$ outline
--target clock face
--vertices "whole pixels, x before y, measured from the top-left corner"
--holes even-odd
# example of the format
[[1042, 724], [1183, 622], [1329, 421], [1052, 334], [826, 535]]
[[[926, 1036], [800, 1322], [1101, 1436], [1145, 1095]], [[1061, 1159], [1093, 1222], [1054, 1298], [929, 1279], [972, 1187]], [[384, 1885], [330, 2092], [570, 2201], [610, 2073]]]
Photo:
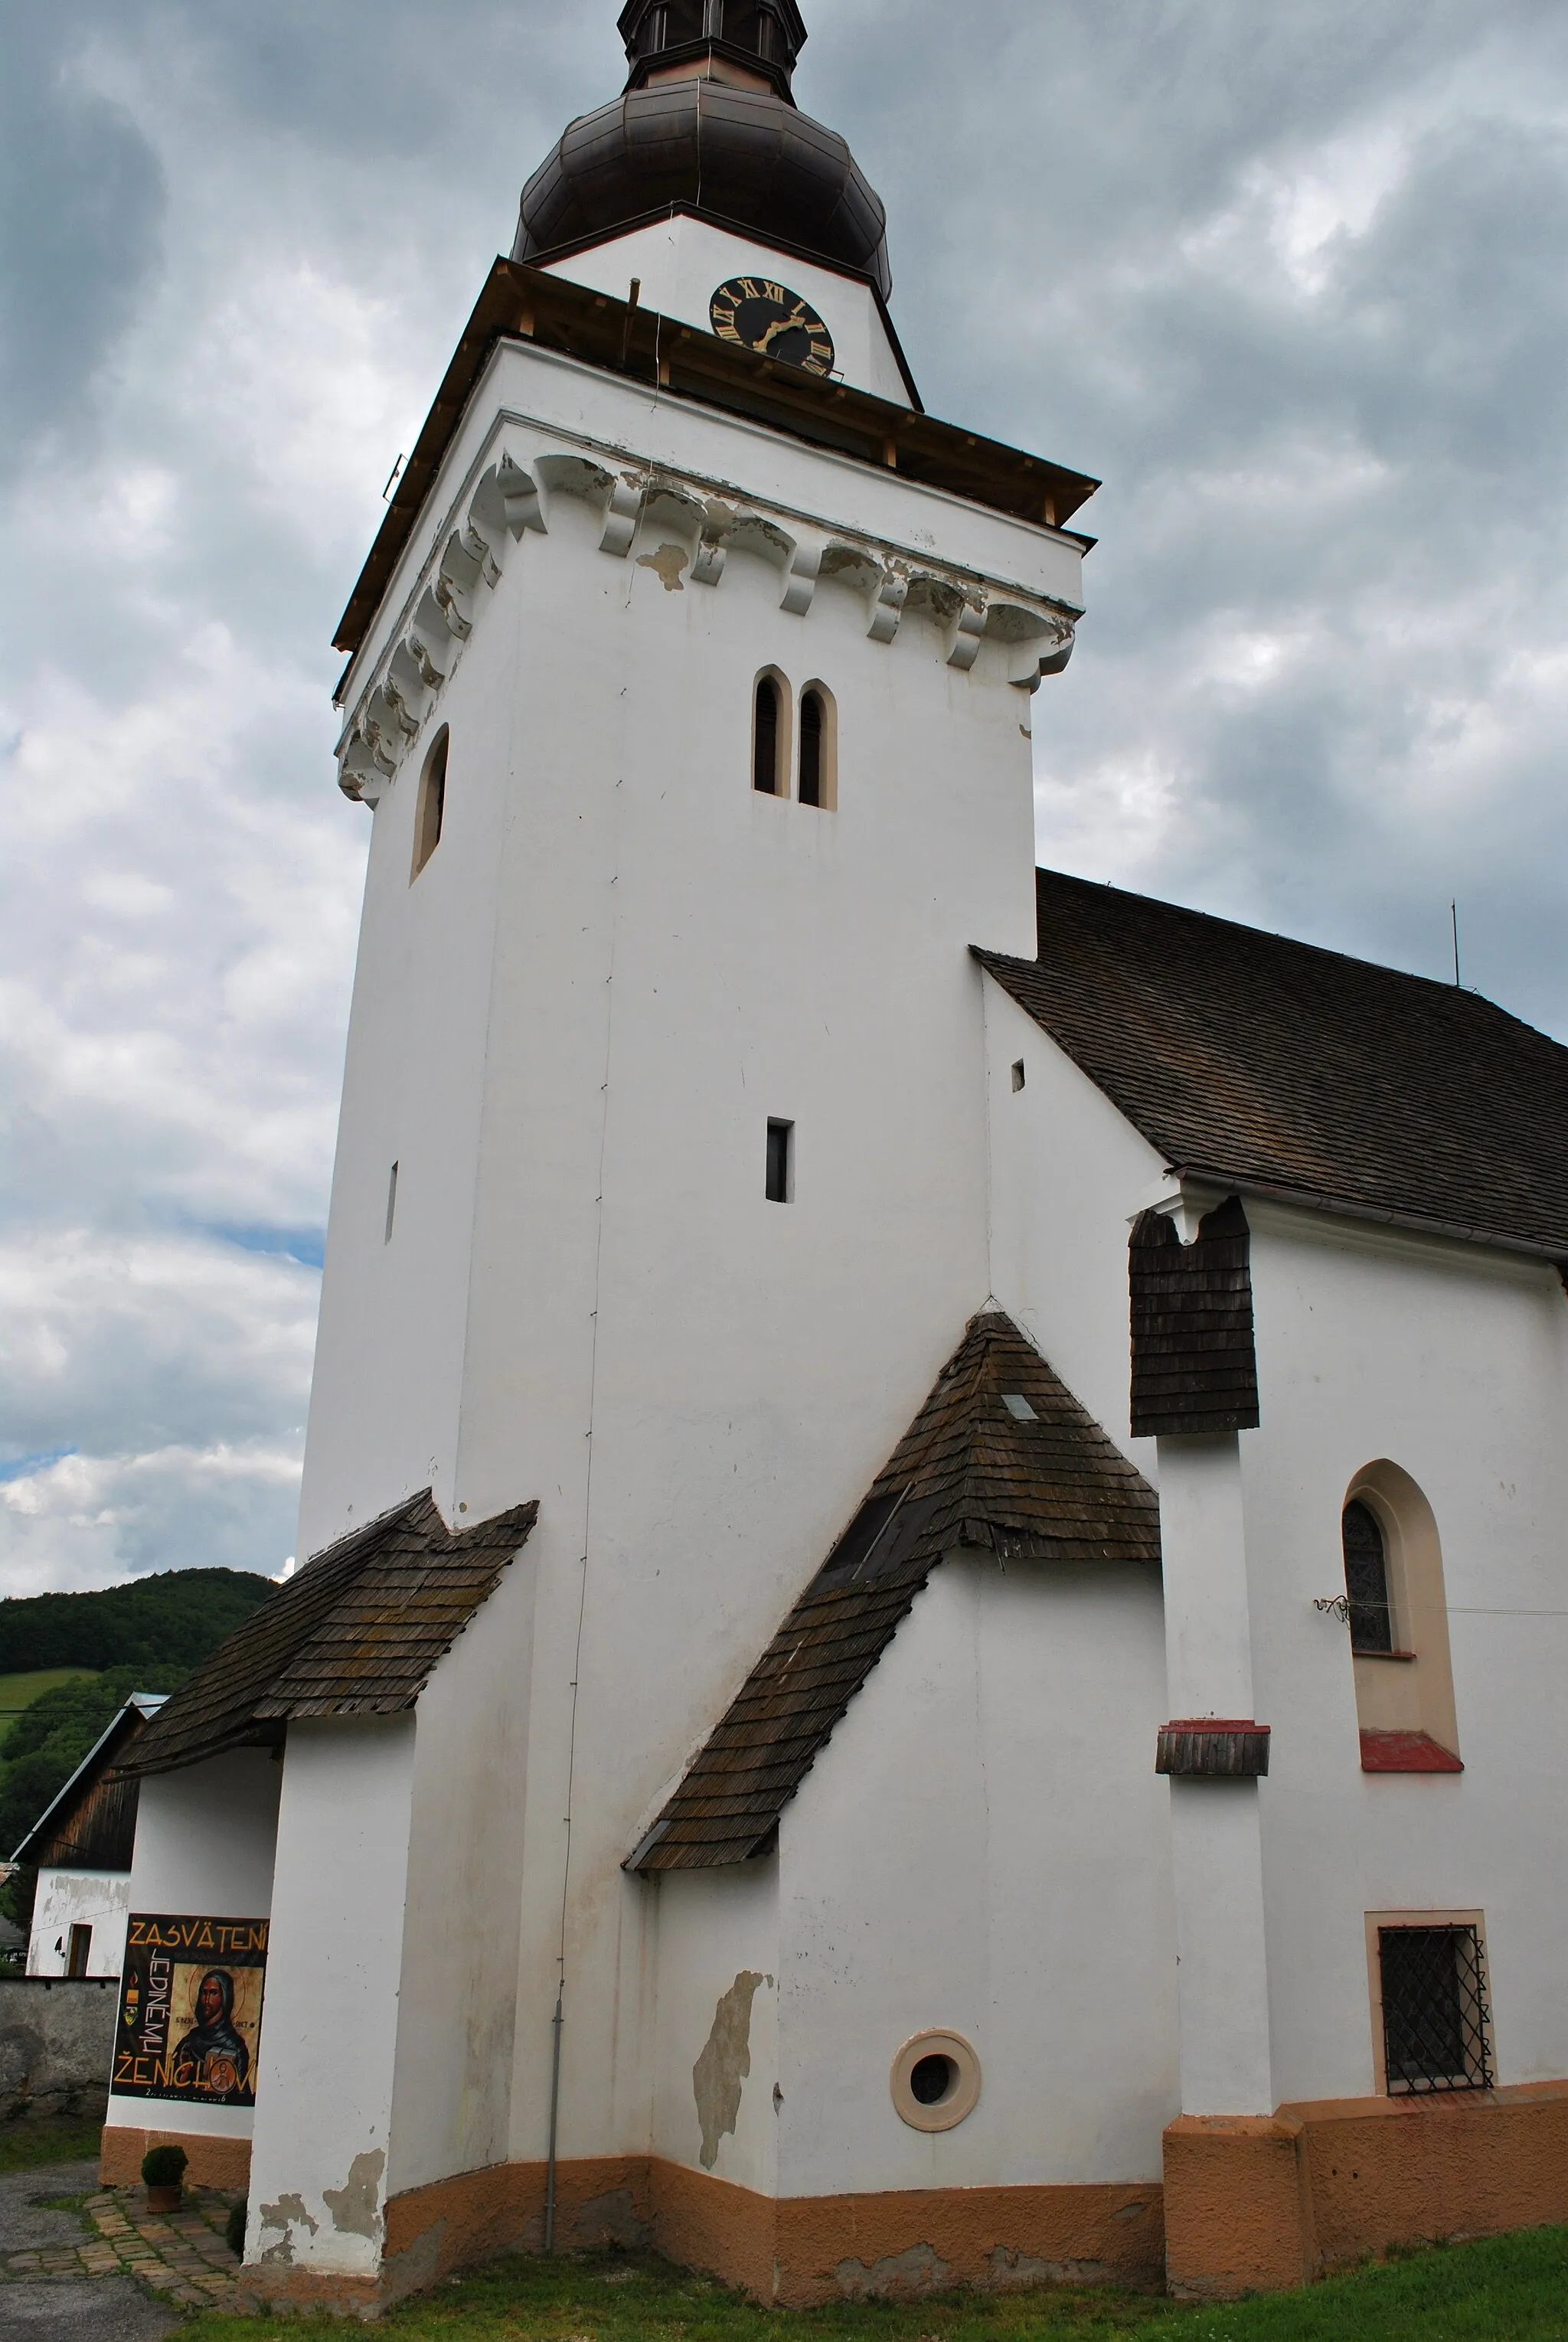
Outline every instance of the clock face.
[[825, 324], [807, 302], [777, 282], [742, 275], [721, 285], [711, 296], [710, 316], [714, 335], [819, 375], [829, 375], [834, 365], [834, 346]]

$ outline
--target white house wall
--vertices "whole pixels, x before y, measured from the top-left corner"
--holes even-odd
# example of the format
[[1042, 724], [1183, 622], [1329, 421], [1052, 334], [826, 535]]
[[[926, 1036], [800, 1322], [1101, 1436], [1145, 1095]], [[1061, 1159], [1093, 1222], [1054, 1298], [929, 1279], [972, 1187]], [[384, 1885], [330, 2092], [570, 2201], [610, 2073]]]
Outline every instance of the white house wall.
[[[128, 1908], [132, 1913], [242, 1919], [266, 1918], [272, 1910], [274, 1863], [283, 1767], [267, 1749], [240, 1749], [176, 1772], [149, 1777], [140, 1785]], [[134, 2128], [155, 2127], [212, 2137], [246, 2138], [252, 2134], [253, 2109], [110, 2094], [106, 2124]], [[264, 1996], [257, 2090], [265, 2066], [273, 2012], [270, 1973]]]
[[127, 1927], [130, 1881], [129, 1873], [94, 1873], [74, 1868], [44, 1867], [37, 1874], [26, 1973], [30, 1976], [55, 1977], [67, 1975], [71, 1931], [74, 1926], [86, 1926], [92, 1932], [85, 1975], [95, 1977], [118, 1977], [122, 1970]]
[[711, 334], [710, 297], [721, 284], [741, 274], [779, 281], [814, 307], [826, 325], [834, 343], [835, 374], [854, 386], [907, 407], [909, 394], [869, 284], [794, 256], [769, 251], [759, 244], [685, 215], [673, 214], [667, 220], [636, 229], [546, 265], [549, 272], [625, 301], [633, 277], [640, 280], [640, 305]]
[[[1568, 2074], [1568, 2015], [1561, 1987], [1561, 1882], [1568, 1868], [1568, 1813], [1556, 1788], [1568, 1767], [1568, 1712], [1560, 1692], [1568, 1661], [1563, 1522], [1568, 1516], [1568, 1307], [1555, 1269], [1462, 1246], [1353, 1227], [1252, 1205], [1262, 1428], [1242, 1435], [1258, 1715], [1273, 1726], [1273, 1766], [1262, 1793], [1276, 2090], [1283, 2099], [1370, 2093], [1374, 2083], [1363, 1915], [1373, 1910], [1483, 1912], [1500, 2080], [1517, 2083]], [[1339, 1515], [1354, 1476], [1380, 1457], [1401, 1465], [1428, 1497], [1442, 1542], [1463, 1775], [1363, 1774], [1347, 1630], [1312, 1604], [1343, 1588]]]
[[[784, 2195], [1158, 2179], [1162, 2129], [1177, 2107], [1175, 1981], [1166, 1797], [1151, 1764], [1164, 1689], [1158, 1582], [1152, 1572], [1122, 1566], [1098, 1570], [953, 1557], [939, 1566], [783, 1818], [780, 1860], [779, 2190]], [[960, 2032], [978, 2052], [984, 2079], [979, 2107], [955, 2129], [929, 2135], [905, 2126], [890, 2099], [889, 2068], [904, 2040], [932, 2027]]]

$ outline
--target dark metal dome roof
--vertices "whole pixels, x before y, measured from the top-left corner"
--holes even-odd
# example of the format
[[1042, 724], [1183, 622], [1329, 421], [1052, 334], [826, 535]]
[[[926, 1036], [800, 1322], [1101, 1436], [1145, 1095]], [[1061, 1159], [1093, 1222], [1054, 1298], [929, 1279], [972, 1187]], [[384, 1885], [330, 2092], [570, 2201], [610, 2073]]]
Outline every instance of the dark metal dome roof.
[[891, 291], [884, 206], [855, 163], [845, 141], [774, 94], [694, 76], [636, 88], [573, 123], [524, 190], [513, 259], [529, 261], [557, 247], [606, 236], [649, 215], [679, 207], [747, 228], [762, 237], [870, 275], [885, 299]]

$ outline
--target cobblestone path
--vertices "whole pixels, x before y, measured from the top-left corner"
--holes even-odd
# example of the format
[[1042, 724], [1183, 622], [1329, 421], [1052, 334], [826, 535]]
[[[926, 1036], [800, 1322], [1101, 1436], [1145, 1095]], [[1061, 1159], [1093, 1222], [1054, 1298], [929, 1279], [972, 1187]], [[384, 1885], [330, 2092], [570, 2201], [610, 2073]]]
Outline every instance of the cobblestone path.
[[[71, 2240], [56, 2232], [47, 2241], [0, 2256], [5, 2278], [14, 2281], [131, 2277], [181, 2307], [236, 2308], [238, 2264], [224, 2236], [232, 2197], [214, 2190], [186, 2187], [183, 2210], [171, 2216], [149, 2213], [145, 2187], [98, 2189], [87, 2196], [83, 2207], [92, 2227]], [[48, 2192], [49, 2172], [28, 2174], [38, 2194]], [[0, 2291], [0, 2327], [3, 2331], [5, 2296]]]

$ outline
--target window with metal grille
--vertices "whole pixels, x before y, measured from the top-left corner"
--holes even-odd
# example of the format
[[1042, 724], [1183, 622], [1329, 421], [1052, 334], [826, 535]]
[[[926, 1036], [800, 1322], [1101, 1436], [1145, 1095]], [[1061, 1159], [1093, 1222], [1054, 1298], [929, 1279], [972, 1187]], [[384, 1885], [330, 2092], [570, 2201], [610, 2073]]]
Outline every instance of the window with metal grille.
[[1343, 1515], [1342, 1532], [1352, 1649], [1358, 1653], [1386, 1654], [1395, 1649], [1389, 1590], [1386, 1551], [1382, 1526], [1369, 1506], [1357, 1498], [1346, 1506]]
[[1391, 2095], [1431, 2093], [1490, 2087], [1489, 2019], [1479, 1930], [1472, 1925], [1379, 1927], [1378, 1937], [1387, 2089]]

